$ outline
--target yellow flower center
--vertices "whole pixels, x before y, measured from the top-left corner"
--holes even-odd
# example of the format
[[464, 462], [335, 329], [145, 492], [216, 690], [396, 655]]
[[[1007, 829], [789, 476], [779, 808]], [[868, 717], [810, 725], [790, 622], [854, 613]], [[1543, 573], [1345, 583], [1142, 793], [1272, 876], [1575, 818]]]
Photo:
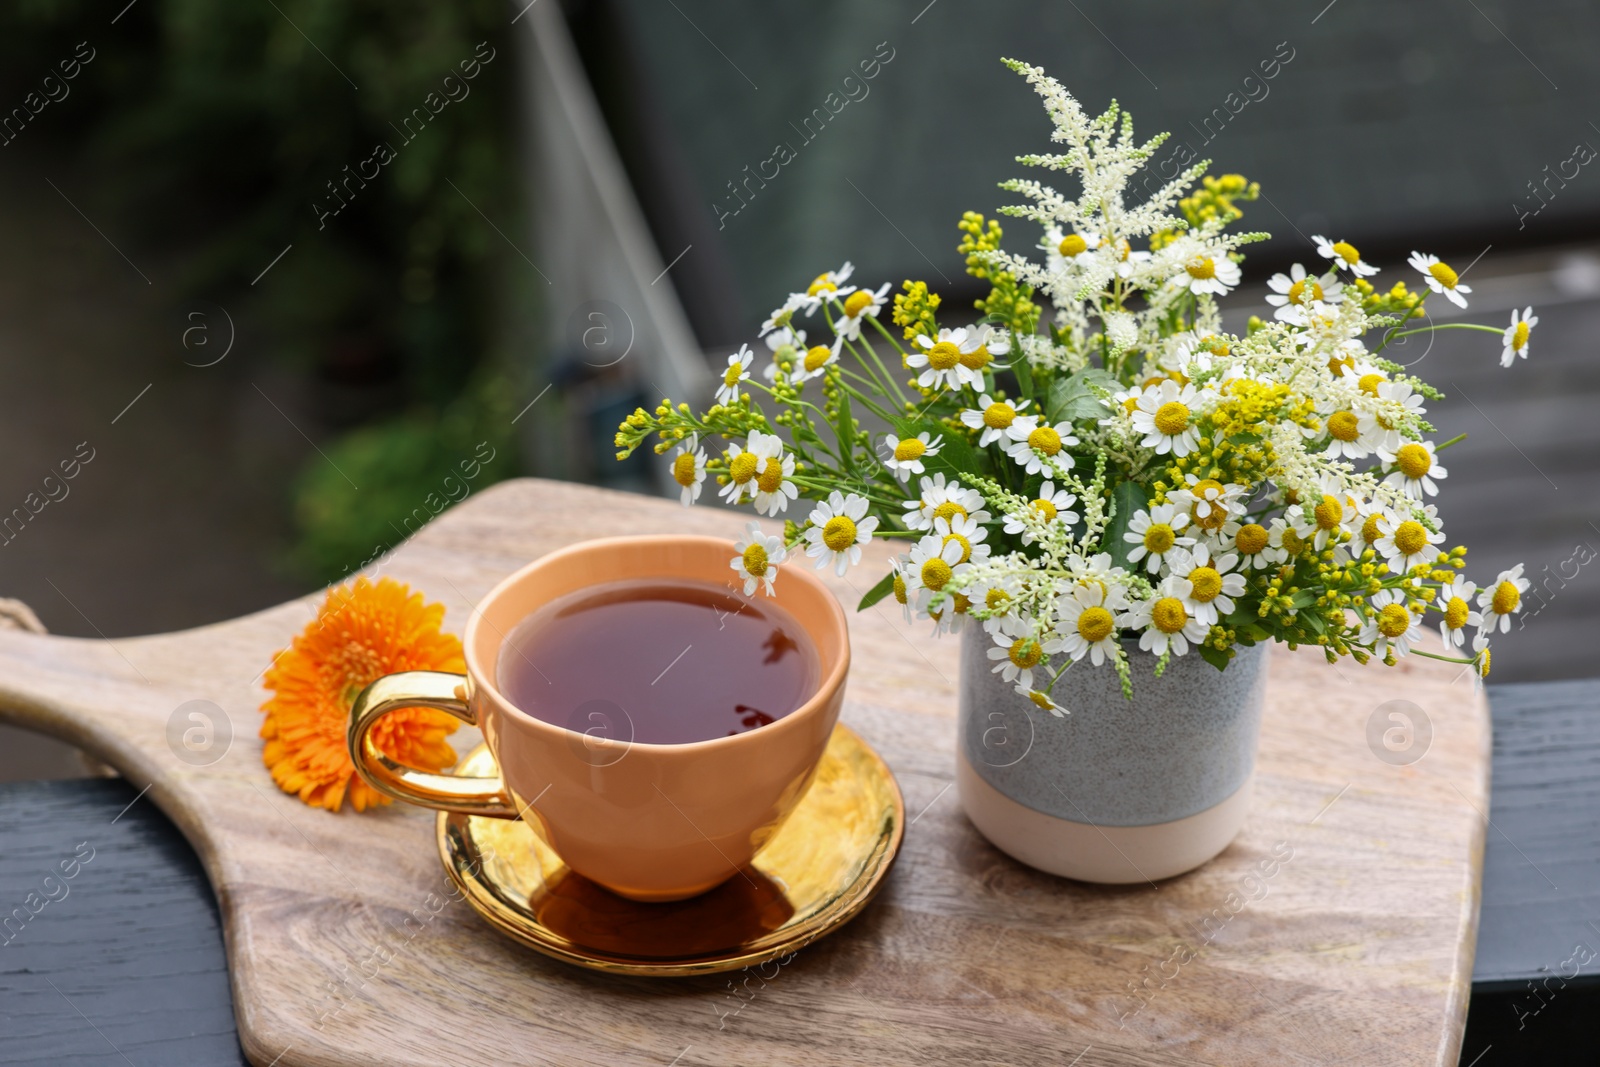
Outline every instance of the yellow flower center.
[[1400, 448], [1396, 455], [1396, 464], [1409, 480], [1421, 479], [1431, 469], [1432, 460], [1427, 450], [1421, 444], [1409, 443]]
[[678, 455], [673, 461], [672, 472], [674, 479], [680, 486], [687, 487], [692, 486], [696, 479], [696, 459], [694, 454], [685, 452]]
[[1254, 555], [1265, 549], [1269, 543], [1269, 536], [1267, 530], [1259, 524], [1251, 523], [1241, 527], [1235, 536], [1236, 546], [1243, 555]]
[[828, 548], [836, 552], [841, 552], [854, 545], [857, 535], [856, 525], [849, 517], [840, 515], [829, 519], [823, 530], [822, 540]]
[[1029, 669], [1037, 665], [1042, 660], [1043, 652], [1039, 642], [1029, 636], [1014, 641], [1009, 650], [1010, 661], [1019, 668]]
[[1058, 510], [1054, 504], [1049, 500], [1041, 498], [1032, 501], [1031, 507], [1038, 512], [1043, 517], [1045, 521], [1053, 521], [1057, 518]]
[[1223, 581], [1220, 573], [1212, 567], [1204, 566], [1193, 570], [1187, 577], [1192, 586], [1191, 596], [1197, 601], [1207, 603], [1213, 600], [1221, 593]]
[[1466, 600], [1460, 597], [1452, 597], [1447, 604], [1444, 616], [1445, 625], [1451, 630], [1458, 630], [1466, 624], [1470, 610], [1470, 606]]
[[1339, 378], [1347, 370], [1353, 370], [1355, 366], [1354, 358], [1349, 356], [1341, 357], [1333, 356], [1328, 359], [1326, 364], [1330, 373]]
[[919, 438], [901, 439], [894, 448], [894, 458], [901, 463], [918, 459], [927, 451], [927, 447]]
[[992, 361], [993, 357], [987, 350], [985, 346], [981, 345], [970, 352], [964, 352], [959, 355], [959, 362], [963, 366], [976, 371], [981, 371]]
[[759, 543], [753, 543], [745, 549], [743, 556], [743, 566], [750, 575], [761, 578], [766, 572], [769, 565], [768, 555], [764, 547]]
[[837, 285], [832, 279], [829, 272], [817, 276], [807, 289], [808, 296], [815, 296], [836, 291]]
[[1357, 386], [1368, 395], [1376, 397], [1378, 393], [1378, 387], [1386, 379], [1382, 373], [1370, 373], [1359, 377]]
[[1361, 529], [1361, 539], [1369, 546], [1373, 544], [1382, 536], [1378, 523], [1379, 516], [1375, 513], [1366, 518]]
[[811, 347], [807, 350], [804, 361], [804, 366], [807, 372], [814, 372], [826, 364], [832, 356], [832, 351], [828, 346], [819, 345]]
[[956, 614], [966, 614], [972, 604], [970, 598], [957, 592], [953, 597], [954, 605], [954, 610]]
[[1011, 599], [1010, 594], [1000, 588], [991, 588], [985, 595], [985, 606], [992, 611], [1001, 610]]
[[1030, 433], [1027, 442], [1031, 448], [1049, 455], [1054, 455], [1060, 452], [1062, 447], [1062, 441], [1060, 435], [1052, 428], [1045, 426], [1040, 426]]
[[933, 512], [933, 519], [943, 518], [948, 522], [958, 516], [964, 518], [968, 516], [967, 510], [961, 505], [948, 501], [938, 505]]
[[773, 493], [779, 490], [783, 481], [783, 466], [780, 460], [773, 458], [768, 458], [757, 481], [760, 490], [766, 493]]
[[735, 363], [727, 368], [724, 375], [724, 382], [726, 386], [733, 386], [740, 381], [744, 372], [743, 367], [740, 363]]
[[1131, 415], [1137, 408], [1138, 398], [1136, 397], [1129, 397], [1122, 402], [1125, 412]]
[[1281, 535], [1281, 544], [1291, 557], [1298, 556], [1304, 547], [1304, 540], [1291, 529], [1285, 528]]
[[1186, 272], [1193, 278], [1200, 280], [1209, 280], [1214, 278], [1216, 273], [1214, 260], [1210, 257], [1196, 256], [1188, 261], [1185, 267]]
[[[1196, 483], [1191, 491], [1197, 499], [1197, 504], [1191, 511], [1191, 517], [1196, 524], [1208, 530], [1218, 529], [1226, 523], [1227, 513], [1220, 503], [1224, 490], [1221, 483], [1213, 479], [1205, 479]], [[1198, 504], [1202, 499], [1209, 502], [1208, 514], [1202, 516], [1198, 514]]]
[[1343, 517], [1343, 507], [1341, 503], [1336, 497], [1329, 495], [1324, 495], [1321, 501], [1314, 509], [1313, 513], [1316, 524], [1319, 529], [1331, 531], [1338, 527]]
[[1172, 597], [1164, 597], [1156, 601], [1152, 608], [1152, 623], [1163, 633], [1171, 634], [1183, 630], [1188, 622], [1188, 613], [1180, 600]]
[[844, 302], [844, 312], [847, 317], [854, 318], [862, 314], [863, 310], [874, 304], [873, 294], [865, 290], [858, 290], [850, 295]]
[[1086, 609], [1080, 616], [1077, 623], [1078, 633], [1092, 644], [1103, 640], [1110, 635], [1114, 628], [1113, 616], [1105, 608], [1097, 606]]
[[1119, 238], [1117, 244], [1117, 252], [1119, 261], [1126, 262], [1129, 258], [1131, 251], [1131, 244], [1124, 238]]
[[1513, 351], [1519, 352], [1527, 345], [1530, 329], [1528, 322], [1524, 321], [1519, 321], [1514, 329], [1511, 344]]
[[1051, 710], [1051, 701], [1047, 694], [1034, 690], [1030, 690], [1027, 695], [1029, 700], [1042, 710]]
[[1491, 650], [1485, 646], [1480, 655], [1481, 657], [1481, 662], [1479, 670], [1480, 678], [1487, 677], [1490, 671], [1491, 655]]
[[902, 605], [907, 603], [907, 587], [903, 576], [897, 571], [893, 576], [893, 594], [896, 600]]
[[1377, 628], [1381, 634], [1389, 638], [1396, 638], [1405, 634], [1409, 628], [1411, 621], [1410, 613], [1404, 606], [1397, 604], [1389, 604], [1382, 608], [1378, 615]]
[[1503, 581], [1497, 587], [1491, 602], [1491, 609], [1496, 613], [1502, 615], [1508, 615], [1517, 609], [1520, 603], [1520, 593], [1515, 584], [1509, 581]]
[[983, 414], [983, 422], [985, 426], [994, 429], [1006, 429], [1012, 424], [1016, 416], [1016, 410], [1011, 406], [1004, 403], [995, 403], [986, 408]]
[[1339, 241], [1332, 245], [1333, 251], [1347, 264], [1354, 266], [1360, 261], [1360, 254], [1354, 246], [1344, 241]]
[[1427, 532], [1422, 525], [1412, 520], [1405, 520], [1395, 530], [1393, 536], [1394, 545], [1403, 555], [1408, 556], [1420, 553], [1428, 543]]
[[1358, 418], [1350, 411], [1341, 411], [1333, 414], [1327, 419], [1327, 426], [1331, 435], [1338, 440], [1348, 442], [1356, 440], [1359, 435]]
[[1174, 531], [1170, 525], [1161, 523], [1153, 523], [1147, 529], [1144, 536], [1143, 543], [1148, 552], [1157, 555], [1163, 554], [1172, 548], [1175, 543], [1176, 536]]
[[947, 341], [942, 341], [935, 344], [928, 352], [929, 365], [937, 370], [948, 370], [959, 364], [961, 359], [961, 352], [955, 344]]
[[933, 557], [924, 562], [921, 569], [921, 577], [923, 585], [929, 589], [936, 592], [940, 590], [946, 585], [953, 575], [952, 567], [940, 557]]
[[1160, 407], [1154, 417], [1154, 425], [1163, 435], [1174, 436], [1180, 434], [1188, 428], [1190, 421], [1190, 411], [1185, 405], [1176, 401], [1170, 401]]
[[1229, 356], [1231, 349], [1226, 339], [1213, 335], [1206, 338], [1202, 343], [1202, 347], [1215, 356], [1224, 357]]
[[970, 558], [972, 551], [972, 546], [970, 541], [962, 535], [954, 533], [945, 536], [943, 544], [947, 545], [953, 541], [959, 544], [962, 549], [962, 554], [957, 564], [967, 562]]
[[1458, 274], [1451, 268], [1442, 262], [1438, 262], [1429, 266], [1428, 273], [1446, 289], [1454, 289], [1458, 282]]
[[[1323, 300], [1324, 293], [1319, 283], [1313, 279], [1303, 279], [1292, 284], [1287, 294], [1289, 302], [1293, 304], [1303, 304]], [[1309, 287], [1310, 293], [1309, 299], [1306, 294]]]
[[731, 462], [729, 468], [730, 476], [735, 483], [742, 485], [750, 481], [757, 474], [758, 458], [752, 453], [746, 451], [738, 454]]
[[1063, 238], [1058, 246], [1058, 250], [1061, 255], [1067, 257], [1074, 257], [1083, 253], [1088, 248], [1087, 241], [1080, 234], [1072, 233]]

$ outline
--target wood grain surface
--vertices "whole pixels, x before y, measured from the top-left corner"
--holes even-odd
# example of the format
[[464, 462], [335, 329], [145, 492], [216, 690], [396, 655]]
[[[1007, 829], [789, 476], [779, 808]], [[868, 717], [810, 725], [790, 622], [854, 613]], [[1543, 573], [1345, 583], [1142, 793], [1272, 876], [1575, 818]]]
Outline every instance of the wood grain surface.
[[[809, 947], [780, 970], [685, 980], [618, 979], [569, 968], [511, 944], [481, 925], [459, 900], [438, 905], [448, 887], [433, 847], [433, 816], [398, 805], [366, 816], [315, 811], [276, 791], [259, 759], [260, 671], [315, 610], [310, 597], [245, 618], [185, 632], [113, 642], [0, 633], [0, 717], [65, 738], [117, 767], [172, 818], [200, 855], [221, 907], [241, 1042], [252, 1063], [328, 1067], [495, 1062], [542, 1064], [1161, 1064], [1455, 1064], [1467, 1007], [1477, 916], [1490, 757], [1486, 704], [1470, 678], [1452, 665], [1412, 658], [1396, 669], [1326, 664], [1319, 655], [1273, 650], [1253, 813], [1238, 841], [1202, 870], [1154, 885], [1102, 889], [1036, 874], [995, 851], [963, 818], [953, 790], [955, 648], [904, 626], [892, 602], [851, 618], [855, 662], [844, 716], [896, 770], [912, 817], [900, 859], [879, 899], [846, 929]], [[373, 567], [448, 605], [447, 626], [459, 632], [474, 602], [511, 570], [556, 547], [606, 533], [691, 531], [736, 536], [745, 516], [564, 484], [522, 480], [477, 494]], [[1405, 766], [1378, 759], [1369, 743], [1369, 719], [1398, 699], [1432, 723], [1425, 756]], [[180, 759], [168, 737], [188, 701], [214, 701], [232, 730], [225, 756], [204, 767]], [[834, 586], [851, 605], [877, 570]]]

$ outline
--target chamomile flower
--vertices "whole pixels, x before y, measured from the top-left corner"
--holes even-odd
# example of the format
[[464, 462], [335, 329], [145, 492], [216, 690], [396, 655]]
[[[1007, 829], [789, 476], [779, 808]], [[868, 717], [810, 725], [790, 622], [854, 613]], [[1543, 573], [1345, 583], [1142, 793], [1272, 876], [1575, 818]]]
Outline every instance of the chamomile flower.
[[854, 492], [847, 496], [834, 489], [827, 501], [818, 504], [809, 517], [809, 525], [803, 536], [810, 543], [805, 554], [817, 558], [816, 569], [822, 569], [832, 562], [836, 574], [842, 577], [850, 566], [860, 563], [862, 546], [870, 542], [879, 521], [877, 517], [866, 517], [869, 501]]
[[1195, 294], [1224, 295], [1239, 284], [1241, 276], [1240, 267], [1223, 253], [1205, 250], [1187, 259], [1171, 280], [1181, 288], [1185, 288]]
[[827, 300], [841, 298], [855, 291], [855, 286], [844, 287], [843, 283], [853, 274], [853, 265], [847, 261], [837, 271], [826, 271], [816, 277], [804, 293], [792, 294], [789, 299], [797, 309], [804, 309], [809, 317]]
[[1413, 251], [1407, 262], [1421, 274], [1429, 287], [1433, 292], [1442, 294], [1459, 307], [1467, 308], [1465, 294], [1472, 292], [1471, 288], [1460, 283], [1458, 274], [1436, 256]]
[[1030, 690], [1034, 684], [1034, 670], [1048, 671], [1048, 665], [1041, 641], [1034, 633], [1032, 620], [1021, 617], [1006, 618], [998, 631], [991, 634], [995, 646], [987, 650], [987, 658], [995, 662], [991, 672], [1001, 674], [1004, 681]]
[[1359, 251], [1352, 245], [1344, 241], [1331, 242], [1323, 236], [1313, 235], [1312, 240], [1316, 245], [1316, 250], [1323, 257], [1333, 261], [1335, 269], [1347, 269], [1356, 277], [1366, 277], [1378, 273], [1379, 268], [1373, 267], [1362, 261]]
[[1397, 452], [1405, 441], [1400, 428], [1412, 416], [1419, 416], [1425, 411], [1423, 396], [1415, 393], [1410, 383], [1383, 381], [1370, 374], [1359, 379], [1361, 389], [1366, 392], [1370, 383], [1377, 402], [1364, 409], [1358, 419], [1358, 427], [1361, 438], [1375, 452]]
[[766, 342], [774, 358], [763, 370], [763, 376], [769, 383], [775, 382], [781, 369], [780, 361], [787, 364], [790, 369], [784, 373], [793, 377], [798, 370], [798, 364], [805, 350], [806, 331], [784, 326], [773, 330], [765, 335]]
[[1529, 348], [1529, 335], [1532, 328], [1538, 324], [1538, 317], [1532, 314], [1533, 310], [1530, 305], [1520, 312], [1513, 308], [1511, 315], [1511, 324], [1503, 333], [1504, 346], [1501, 358], [1501, 367], [1510, 368], [1517, 358], [1527, 359]]
[[1465, 641], [1465, 627], [1469, 625], [1482, 627], [1482, 615], [1471, 608], [1471, 599], [1477, 588], [1464, 577], [1457, 576], [1452, 582], [1441, 586], [1438, 593], [1437, 606], [1441, 613], [1440, 633], [1447, 649], [1462, 647]]
[[852, 341], [859, 340], [865, 316], [877, 318], [879, 311], [886, 302], [885, 298], [891, 283], [886, 282], [875, 292], [865, 289], [859, 289], [849, 294], [843, 302], [843, 314], [833, 323], [836, 334], [841, 338]]
[[1128, 607], [1121, 587], [1114, 585], [1108, 588], [1099, 584], [1078, 584], [1056, 601], [1057, 621], [1053, 635], [1042, 644], [1046, 654], [1065, 654], [1075, 663], [1087, 656], [1096, 667], [1116, 658], [1118, 637], [1115, 613]]
[[979, 408], [961, 410], [960, 419], [965, 426], [982, 431], [978, 442], [980, 447], [984, 447], [999, 439], [1007, 438], [1009, 429], [1025, 426], [1029, 434], [1037, 426], [1038, 416], [1021, 414], [1031, 404], [1030, 400], [1006, 401], [997, 400], [985, 392], [979, 397]]
[[691, 435], [675, 452], [671, 468], [673, 479], [681, 488], [681, 501], [684, 506], [689, 506], [698, 498], [707, 475], [707, 454], [699, 447], [697, 435]]
[[1065, 450], [1080, 443], [1071, 433], [1071, 422], [1063, 421], [1055, 425], [1037, 424], [1030, 427], [1014, 423], [1007, 433], [1012, 440], [1006, 447], [1007, 454], [1030, 475], [1049, 470], [1073, 468], [1073, 457]]
[[1393, 573], [1403, 573], [1418, 565], [1430, 563], [1442, 554], [1435, 546], [1444, 540], [1443, 530], [1431, 532], [1417, 520], [1395, 516], [1380, 516], [1377, 520], [1378, 539], [1371, 544]]
[[1446, 469], [1437, 463], [1433, 444], [1429, 442], [1407, 442], [1394, 451], [1380, 448], [1378, 455], [1383, 462], [1394, 465], [1395, 469], [1383, 478], [1383, 484], [1401, 488], [1411, 498], [1421, 501], [1424, 497], [1438, 495], [1436, 480], [1443, 480], [1447, 475]]
[[1343, 538], [1347, 502], [1338, 495], [1325, 493], [1320, 498], [1290, 506], [1285, 514], [1288, 525], [1301, 539], [1310, 541], [1316, 551], [1321, 552], [1332, 544], [1337, 546]]
[[953, 516], [948, 518], [935, 518], [932, 536], [938, 536], [945, 546], [953, 544], [960, 549], [958, 564], [981, 564], [989, 559], [992, 547], [985, 543], [988, 530], [974, 519], [969, 517]]
[[1127, 554], [1129, 562], [1136, 564], [1142, 559], [1146, 560], [1145, 567], [1150, 574], [1156, 574], [1174, 550], [1194, 545], [1196, 538], [1179, 533], [1189, 524], [1189, 516], [1170, 502], [1137, 512], [1130, 521], [1128, 531], [1124, 536], [1124, 541], [1135, 546]]
[[1088, 261], [1091, 253], [1101, 245], [1101, 236], [1093, 231], [1077, 231], [1065, 232], [1059, 227], [1053, 226], [1048, 228], [1039, 246], [1046, 254], [1047, 263], [1050, 270], [1057, 271], [1069, 264], [1082, 264]]
[[839, 345], [821, 345], [812, 346], [806, 349], [803, 355], [799, 357], [791, 377], [794, 382], [800, 382], [823, 375], [827, 367], [836, 363], [839, 357]]
[[972, 516], [979, 522], [987, 522], [990, 514], [983, 510], [984, 499], [977, 490], [961, 486], [954, 478], [947, 483], [943, 472], [920, 479], [920, 493], [918, 498], [904, 502], [906, 513], [902, 520], [908, 528], [915, 530], [931, 530], [935, 519]]
[[1015, 606], [1018, 584], [1015, 576], [1004, 574], [992, 574], [971, 583], [967, 590], [974, 603], [991, 612], [990, 617], [984, 621], [983, 628], [992, 634], [1000, 630], [1009, 613]]
[[792, 294], [779, 308], [775, 309], [763, 323], [758, 336], [764, 337], [773, 331], [791, 328], [794, 312], [804, 305], [799, 302], [799, 294]]
[[1005, 533], [1021, 534], [1021, 542], [1025, 545], [1032, 544], [1035, 539], [1031, 526], [1036, 523], [1048, 524], [1053, 522], [1076, 523], [1079, 517], [1076, 512], [1069, 510], [1077, 500], [1076, 496], [1063, 489], [1056, 489], [1053, 480], [1045, 480], [1040, 487], [1037, 498], [1029, 502], [1027, 515], [1007, 514], [1004, 526]]
[[996, 357], [1009, 354], [1011, 345], [1009, 331], [987, 323], [978, 323], [966, 328], [970, 350], [964, 349], [960, 358], [962, 365], [973, 373], [973, 386], [981, 385], [983, 372], [987, 369]]
[[1027, 685], [1018, 684], [1012, 688], [1017, 695], [1025, 697], [1041, 710], [1048, 711], [1056, 717], [1060, 718], [1070, 714], [1069, 710], [1060, 705], [1045, 691], [1034, 689]]
[[736, 506], [742, 503], [746, 494], [753, 498], [760, 489], [758, 477], [766, 471], [766, 461], [776, 458], [781, 460], [783, 453], [783, 443], [777, 436], [753, 430], [742, 448], [738, 442], [731, 442], [726, 453], [728, 466], [728, 481], [719, 491], [719, 495], [730, 504]]
[[[1111, 257], [1115, 263], [1115, 272], [1117, 276], [1126, 279], [1130, 278], [1152, 259], [1152, 253], [1147, 251], [1134, 251], [1126, 238], [1118, 238], [1114, 245], [1103, 241], [1100, 246], [1101, 254]], [[1233, 284], [1237, 284], [1239, 270], [1231, 261], [1222, 260], [1232, 268], [1234, 279]]]
[[1201, 397], [1193, 385], [1182, 385], [1169, 379], [1142, 390], [1131, 415], [1134, 430], [1144, 435], [1140, 445], [1154, 449], [1160, 455], [1170, 454], [1180, 457], [1190, 454], [1198, 445], [1199, 434], [1194, 424], [1194, 409]]
[[1329, 439], [1326, 451], [1330, 457], [1355, 460], [1366, 458], [1374, 448], [1362, 430], [1361, 417], [1351, 410], [1346, 409], [1333, 412], [1325, 420], [1324, 427]]
[[[796, 466], [794, 455], [783, 451], [783, 444], [779, 440], [775, 446], [767, 445], [772, 454], [765, 456], [758, 465], [758, 472], [754, 480], [753, 503], [758, 513], [773, 516], [786, 509], [788, 502], [798, 497], [798, 488], [792, 480]], [[776, 435], [766, 435], [770, 440]]]
[[1329, 272], [1319, 277], [1309, 275], [1303, 265], [1295, 263], [1288, 275], [1276, 274], [1269, 281], [1269, 287], [1273, 292], [1266, 297], [1267, 302], [1277, 308], [1273, 315], [1276, 319], [1298, 325], [1306, 325], [1306, 309], [1318, 304], [1335, 304], [1341, 302], [1342, 284], [1335, 273]]
[[1245, 564], [1255, 569], [1266, 569], [1279, 566], [1286, 561], [1288, 554], [1282, 547], [1282, 534], [1284, 527], [1281, 519], [1275, 519], [1272, 530], [1255, 523], [1247, 523], [1239, 526], [1232, 536], [1231, 546]]
[[716, 393], [716, 400], [722, 405], [732, 405], [738, 401], [740, 394], [740, 383], [750, 378], [750, 366], [754, 358], [754, 354], [747, 344], [743, 344], [738, 352], [728, 357], [728, 364]]
[[925, 473], [924, 459], [934, 457], [940, 452], [943, 440], [942, 435], [933, 438], [928, 431], [923, 431], [914, 437], [901, 439], [897, 434], [887, 434], [881, 441], [889, 453], [883, 464], [903, 482], [908, 482], [913, 474]]
[[730, 563], [731, 568], [743, 579], [745, 596], [752, 596], [758, 586], [764, 586], [765, 594], [772, 597], [778, 564], [786, 558], [786, 551], [781, 537], [764, 533], [758, 523], [752, 522], [747, 525], [745, 538], [734, 543], [738, 554]]
[[1185, 476], [1185, 486], [1169, 494], [1169, 499], [1190, 516], [1193, 527], [1212, 533], [1221, 531], [1231, 521], [1245, 512], [1245, 499], [1249, 487], [1235, 483], [1222, 483], [1213, 479], [1203, 478], [1191, 472]]
[[1240, 558], [1233, 554], [1213, 555], [1206, 544], [1200, 543], [1189, 550], [1175, 555], [1171, 562], [1171, 573], [1187, 580], [1190, 586], [1189, 594], [1182, 599], [1189, 613], [1209, 626], [1216, 624], [1221, 616], [1231, 614], [1235, 607], [1235, 598], [1244, 595], [1247, 587], [1246, 577], [1235, 570]]
[[1519, 563], [1514, 568], [1500, 572], [1493, 585], [1482, 590], [1478, 597], [1478, 606], [1482, 614], [1481, 628], [1474, 645], [1475, 652], [1487, 643], [1487, 635], [1497, 631], [1508, 632], [1510, 628], [1510, 616], [1521, 610], [1521, 594], [1529, 588], [1531, 582], [1522, 576], [1524, 565]]
[[1352, 555], [1358, 558], [1368, 548], [1376, 549], [1376, 543], [1381, 536], [1380, 521], [1392, 517], [1390, 511], [1379, 502], [1358, 500], [1353, 504], [1347, 527], [1351, 530], [1352, 538], [1348, 547]]
[[1187, 606], [1193, 588], [1188, 580], [1176, 575], [1169, 575], [1155, 588], [1153, 597], [1134, 601], [1118, 621], [1120, 627], [1141, 630], [1139, 647], [1158, 656], [1164, 655], [1170, 650], [1176, 656], [1186, 655], [1190, 644], [1201, 645], [1209, 631], [1209, 625], [1191, 614]]
[[1382, 589], [1367, 602], [1374, 612], [1365, 622], [1358, 639], [1372, 644], [1375, 655], [1386, 656], [1391, 646], [1398, 655], [1408, 655], [1412, 643], [1420, 637], [1420, 620], [1408, 607], [1403, 593], [1392, 589]]
[[941, 592], [955, 576], [971, 570], [971, 564], [963, 562], [963, 548], [960, 543], [946, 538], [943, 534], [935, 532], [925, 535], [914, 545], [903, 562], [901, 573], [909, 605], [913, 612], [927, 612], [933, 596]]
[[916, 380], [921, 388], [941, 387], [955, 389], [967, 384], [978, 385], [981, 380], [981, 372], [967, 365], [981, 346], [980, 339], [970, 336], [966, 328], [941, 329], [935, 339], [919, 333], [914, 342], [922, 350], [913, 352], [906, 357], [906, 364], [909, 368], [922, 371]]

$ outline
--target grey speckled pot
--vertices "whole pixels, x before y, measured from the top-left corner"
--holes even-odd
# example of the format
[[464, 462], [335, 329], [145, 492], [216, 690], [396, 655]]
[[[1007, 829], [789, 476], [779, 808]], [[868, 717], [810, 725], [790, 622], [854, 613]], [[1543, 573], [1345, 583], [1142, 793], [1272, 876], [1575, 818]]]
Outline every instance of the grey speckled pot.
[[[1040, 711], [994, 673], [987, 653], [993, 638], [976, 626], [963, 634], [960, 710], [960, 774], [963, 802], [975, 824], [1001, 848], [1036, 867], [1093, 881], [1134, 881], [1177, 873], [1210, 858], [1234, 837], [1247, 809], [1265, 685], [1265, 647], [1241, 648], [1226, 671], [1219, 671], [1194, 653], [1172, 658], [1162, 678], [1154, 677], [1155, 657], [1128, 643], [1134, 698], [1125, 700], [1110, 665], [1096, 668], [1086, 659], [1066, 671], [1052, 694], [1072, 714], [1062, 719]], [[1097, 839], [1123, 855], [1085, 865], [1072, 859]], [[1128, 828], [1108, 835], [1108, 828]]]

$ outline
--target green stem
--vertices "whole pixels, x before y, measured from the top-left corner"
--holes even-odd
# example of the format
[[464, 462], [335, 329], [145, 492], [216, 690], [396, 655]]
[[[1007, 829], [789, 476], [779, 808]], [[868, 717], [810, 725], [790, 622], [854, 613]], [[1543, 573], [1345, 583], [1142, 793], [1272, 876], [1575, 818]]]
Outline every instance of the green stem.
[[1465, 439], [1468, 435], [1464, 432], [1435, 447], [1435, 452], [1441, 451], [1446, 448]]
[[1453, 663], [1466, 664], [1472, 664], [1476, 662], [1476, 658], [1465, 658], [1444, 656], [1423, 651], [1416, 649], [1412, 649], [1410, 654], [1440, 661]]
[[1447, 329], [1466, 329], [1492, 333], [1503, 336], [1504, 328], [1472, 323], [1441, 323], [1398, 332], [1390, 334], [1390, 338], [1402, 338], [1414, 335]]

